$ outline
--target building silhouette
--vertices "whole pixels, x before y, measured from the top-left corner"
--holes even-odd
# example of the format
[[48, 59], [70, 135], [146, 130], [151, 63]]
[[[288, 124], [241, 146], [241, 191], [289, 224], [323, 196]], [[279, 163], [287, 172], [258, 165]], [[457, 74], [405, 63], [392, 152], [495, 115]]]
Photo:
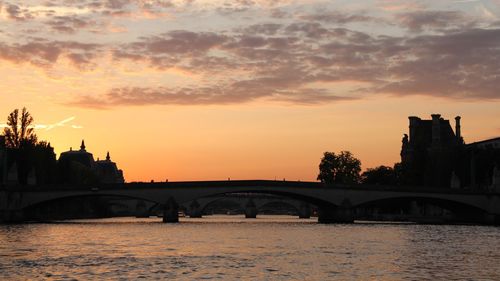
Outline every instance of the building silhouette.
[[470, 163], [470, 167], [469, 174], [471, 188], [476, 189], [482, 189], [493, 190], [500, 193], [500, 138], [493, 138], [472, 143], [467, 145], [467, 149]]
[[38, 185], [60, 183], [81, 184], [104, 183], [124, 183], [123, 171], [118, 168], [115, 162], [112, 162], [108, 152], [106, 160], [99, 161], [95, 161], [92, 153], [88, 152], [83, 140], [79, 150], [70, 149], [69, 151], [63, 152], [57, 161], [53, 148], [48, 144], [42, 142], [26, 148], [6, 148], [4, 136], [0, 136], [0, 184], [12, 186], [19, 185]]
[[122, 183], [124, 182], [123, 171], [117, 168], [117, 167], [116, 163], [111, 161], [111, 158], [109, 152], [107, 152], [107, 155], [105, 160], [99, 160], [95, 161], [97, 174], [100, 180], [100, 182], [105, 183]]
[[500, 164], [500, 137], [469, 144], [465, 144], [461, 132], [461, 116], [455, 117], [455, 131], [448, 120], [443, 119], [440, 114], [432, 114], [430, 120], [426, 120], [413, 116], [409, 116], [409, 135], [405, 134], [403, 138], [401, 152], [402, 184], [409, 185], [442, 188], [488, 189], [494, 187], [494, 172]]
[[97, 183], [124, 183], [123, 171], [117, 168], [116, 163], [112, 162], [108, 152], [105, 160], [99, 161], [100, 160], [95, 161], [92, 153], [87, 151], [84, 140], [83, 139], [79, 150], [73, 150], [71, 147], [69, 151], [61, 153], [58, 163], [62, 181], [66, 183], [76, 183], [80, 184]]
[[467, 146], [472, 148], [481, 149], [500, 149], [500, 137], [496, 137], [498, 138], [494, 138], [480, 141], [469, 144]]
[[63, 152], [61, 154], [59, 160], [60, 164], [62, 162], [71, 162], [78, 163], [88, 168], [93, 168], [95, 162], [94, 161], [93, 154], [86, 151], [86, 147], [84, 141], [83, 139], [80, 148], [80, 150], [73, 150], [71, 147], [69, 151]]

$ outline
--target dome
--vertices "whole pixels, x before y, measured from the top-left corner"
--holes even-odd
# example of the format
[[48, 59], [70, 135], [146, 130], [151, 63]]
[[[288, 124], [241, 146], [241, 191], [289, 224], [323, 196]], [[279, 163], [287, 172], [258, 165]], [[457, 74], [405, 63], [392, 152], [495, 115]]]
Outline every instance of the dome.
[[65, 164], [63, 163], [77, 162], [89, 168], [93, 168], [95, 163], [92, 153], [87, 152], [85, 148], [85, 144], [83, 140], [81, 145], [80, 150], [72, 150], [72, 148], [68, 151], [61, 153], [59, 160], [60, 163]]

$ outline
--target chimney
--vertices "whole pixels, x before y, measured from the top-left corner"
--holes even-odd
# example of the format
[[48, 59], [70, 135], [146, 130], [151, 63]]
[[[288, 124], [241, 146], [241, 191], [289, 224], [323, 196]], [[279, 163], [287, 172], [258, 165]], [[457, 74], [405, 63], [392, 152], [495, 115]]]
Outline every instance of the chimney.
[[432, 114], [432, 144], [435, 145], [439, 145], [441, 141], [441, 136], [440, 119], [441, 115], [439, 114]]
[[455, 119], [456, 121], [455, 132], [457, 140], [460, 140], [461, 138], [461, 126], [460, 122], [461, 118], [460, 116], [456, 116]]

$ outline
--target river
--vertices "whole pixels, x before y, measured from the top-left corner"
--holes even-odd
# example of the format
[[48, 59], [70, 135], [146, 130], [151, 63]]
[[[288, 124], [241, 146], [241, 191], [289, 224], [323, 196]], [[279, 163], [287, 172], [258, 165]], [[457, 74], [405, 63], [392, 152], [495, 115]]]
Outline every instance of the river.
[[485, 226], [435, 225], [364, 223], [345, 225], [318, 225], [315, 219], [303, 220], [286, 216], [260, 216], [256, 219], [245, 219], [239, 216], [208, 216], [200, 219], [181, 218], [180, 224], [162, 224], [159, 218], [140, 219], [132, 218], [121, 218], [90, 220], [79, 220], [40, 224], [0, 225], [0, 280], [20, 280], [33, 279], [56, 280], [96, 280], [157, 279], [206, 280], [212, 279], [237, 280], [451, 280], [500, 280], [500, 228]]

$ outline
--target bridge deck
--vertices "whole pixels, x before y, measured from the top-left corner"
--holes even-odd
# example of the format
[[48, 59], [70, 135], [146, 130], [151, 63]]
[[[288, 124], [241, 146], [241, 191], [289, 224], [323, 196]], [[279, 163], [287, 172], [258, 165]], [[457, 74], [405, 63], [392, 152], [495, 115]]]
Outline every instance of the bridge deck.
[[338, 184], [327, 184], [319, 182], [299, 181], [260, 180], [225, 180], [223, 181], [193, 181], [159, 182], [135, 182], [119, 184], [96, 184], [86, 185], [64, 184], [50, 185], [28, 186], [8, 186], [4, 185], [0, 186], [0, 190], [13, 191], [46, 191], [69, 190], [112, 190], [135, 189], [140, 189], [189, 188], [202, 188], [255, 187], [279, 187], [302, 188], [327, 189], [335, 189], [377, 191], [410, 192], [419, 192], [445, 194], [500, 194], [497, 192], [486, 190], [455, 189], [434, 187], [414, 186], [369, 185], [359, 184], [354, 185]]

